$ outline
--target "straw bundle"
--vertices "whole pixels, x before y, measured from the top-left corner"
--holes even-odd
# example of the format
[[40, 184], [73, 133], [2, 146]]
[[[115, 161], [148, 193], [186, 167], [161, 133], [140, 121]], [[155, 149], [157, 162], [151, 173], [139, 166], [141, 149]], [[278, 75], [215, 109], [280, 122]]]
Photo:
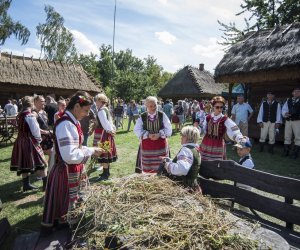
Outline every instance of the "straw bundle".
[[106, 248], [121, 249], [256, 249], [256, 243], [250, 240], [227, 232], [234, 227], [234, 222], [226, 220], [226, 212], [217, 208], [210, 200], [197, 194], [190, 194], [170, 180], [163, 177], [150, 176], [144, 175], [135, 175], [116, 180], [106, 185], [100, 185], [91, 187], [91, 194], [85, 203], [73, 213], [78, 214], [84, 214], [74, 233], [74, 236], [87, 240], [87, 248], [92, 249], [102, 249]]

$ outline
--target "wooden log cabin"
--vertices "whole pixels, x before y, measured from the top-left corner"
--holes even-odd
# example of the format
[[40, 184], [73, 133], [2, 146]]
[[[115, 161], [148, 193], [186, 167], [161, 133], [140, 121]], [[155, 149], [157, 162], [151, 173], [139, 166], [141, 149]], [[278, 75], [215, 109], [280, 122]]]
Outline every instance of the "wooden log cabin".
[[[300, 85], [300, 23], [293, 23], [293, 24], [282, 26], [276, 26], [274, 29], [260, 30], [246, 34], [243, 39], [232, 46], [224, 56], [215, 69], [215, 78], [216, 82], [230, 83], [230, 88], [237, 82], [246, 84], [245, 94], [250, 105], [255, 109], [255, 113], [249, 125], [249, 136], [253, 138], [259, 138], [260, 131], [256, 122], [257, 116], [261, 102], [266, 96], [267, 91], [272, 91], [276, 94], [276, 99], [282, 103], [290, 96], [293, 88]], [[276, 139], [282, 142], [284, 129], [281, 126], [280, 133]]]
[[177, 72], [171, 80], [159, 91], [158, 96], [164, 99], [171, 98], [174, 100], [185, 99], [183, 98], [198, 99], [210, 99], [216, 95], [220, 95], [221, 93], [226, 87], [224, 84], [217, 84], [214, 79], [212, 74], [208, 71], [204, 69], [204, 64], [199, 64], [199, 68], [194, 67], [190, 66], [186, 66], [182, 69]]
[[66, 97], [71, 95], [80, 89], [88, 92], [91, 94], [102, 92], [100, 84], [83, 70], [82, 65], [69, 64], [60, 62], [37, 59], [21, 56], [17, 56], [5, 53], [0, 53], [0, 103], [2, 107], [7, 101], [10, 98], [18, 99], [26, 95], [41, 94], [46, 95], [51, 94], [57, 97], [61, 96]]

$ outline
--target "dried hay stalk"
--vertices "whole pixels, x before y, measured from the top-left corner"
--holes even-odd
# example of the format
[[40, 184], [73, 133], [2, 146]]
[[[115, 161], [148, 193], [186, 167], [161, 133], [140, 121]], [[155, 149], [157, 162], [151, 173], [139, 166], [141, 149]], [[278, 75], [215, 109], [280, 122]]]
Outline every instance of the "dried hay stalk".
[[85, 220], [81, 220], [75, 233], [80, 238], [87, 239], [89, 249], [102, 249], [108, 246], [110, 240], [114, 241], [116, 249], [252, 249], [256, 248], [256, 243], [240, 236], [226, 233], [230, 228], [234, 227], [233, 223], [227, 220], [225, 216], [226, 212], [219, 209], [208, 199], [199, 195], [194, 195], [179, 187], [175, 183], [168, 179], [160, 177], [141, 175], [128, 177], [115, 180], [107, 185], [91, 186], [92, 192], [88, 199], [80, 208], [74, 212], [78, 214], [85, 210]]

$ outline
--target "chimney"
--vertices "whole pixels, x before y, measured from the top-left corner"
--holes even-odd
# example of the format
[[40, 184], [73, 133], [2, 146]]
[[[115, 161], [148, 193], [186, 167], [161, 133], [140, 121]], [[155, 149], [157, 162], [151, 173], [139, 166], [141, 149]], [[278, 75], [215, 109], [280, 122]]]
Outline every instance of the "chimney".
[[204, 64], [202, 63], [200, 64], [199, 65], [199, 69], [200, 71], [204, 71]]

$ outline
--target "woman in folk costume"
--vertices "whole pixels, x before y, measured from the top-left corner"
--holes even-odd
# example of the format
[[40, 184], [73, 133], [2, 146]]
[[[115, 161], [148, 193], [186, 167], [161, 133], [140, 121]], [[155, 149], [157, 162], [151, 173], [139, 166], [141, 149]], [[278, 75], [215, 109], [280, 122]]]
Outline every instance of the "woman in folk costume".
[[81, 146], [83, 139], [83, 134], [80, 125], [79, 120], [88, 115], [90, 108], [93, 103], [91, 96], [87, 92], [78, 91], [70, 100], [64, 115], [57, 121], [54, 128], [55, 158], [55, 162], [49, 174], [44, 202], [44, 208], [41, 232], [44, 235], [51, 233], [54, 226], [68, 225], [68, 223], [72, 224], [76, 218], [70, 219], [70, 216], [66, 216], [68, 212], [75, 208], [78, 202], [82, 199], [79, 195], [86, 183], [86, 176], [84, 170], [84, 164], [86, 163], [90, 156], [99, 156], [104, 150], [97, 148], [85, 147]]
[[[53, 159], [50, 163], [51, 156], [53, 152], [53, 139], [52, 132], [49, 127], [48, 124], [48, 120], [49, 122], [48, 116], [44, 109], [45, 109], [45, 98], [41, 95], [37, 95], [35, 96], [34, 97], [34, 108], [32, 111], [33, 114], [36, 118], [39, 125], [42, 139], [41, 146], [45, 155], [48, 155], [49, 159], [48, 160], [48, 171], [50, 170], [53, 164]], [[45, 190], [46, 180], [47, 179], [43, 179], [43, 190]]]
[[136, 172], [141, 173], [141, 172], [150, 173], [156, 173], [158, 169], [161, 162], [161, 157], [165, 157], [169, 156], [169, 148], [167, 142], [167, 137], [170, 137], [172, 133], [172, 127], [170, 121], [165, 113], [157, 110], [157, 98], [152, 96], [147, 97], [145, 104], [147, 111], [141, 114], [141, 115], [138, 119], [134, 128], [134, 132], [140, 140], [140, 144], [139, 149], [136, 166]]
[[181, 129], [181, 142], [182, 146], [179, 152], [173, 160], [169, 158], [163, 158], [162, 160], [163, 162], [157, 174], [166, 176], [182, 185], [190, 191], [193, 192], [197, 192], [201, 193], [201, 189], [197, 181], [198, 174], [200, 169], [201, 162], [200, 149], [198, 143], [200, 138], [200, 134], [198, 128], [191, 126], [187, 126]]
[[224, 108], [225, 104], [225, 100], [222, 96], [217, 96], [212, 99], [213, 112], [205, 117], [206, 118], [204, 127], [205, 135], [203, 139], [200, 147], [201, 155], [202, 160], [222, 160], [226, 159], [226, 147], [224, 137], [226, 133], [230, 139], [235, 141], [238, 143], [245, 139], [243, 137], [238, 127], [231, 119], [221, 113]]
[[94, 140], [93, 145], [96, 146], [101, 143], [109, 142], [109, 147], [110, 147], [109, 151], [102, 154], [98, 157], [98, 163], [101, 163], [103, 167], [103, 173], [99, 175], [98, 181], [107, 180], [110, 175], [110, 163], [117, 161], [117, 153], [115, 144], [114, 137], [116, 133], [116, 129], [113, 123], [111, 115], [107, 106], [108, 106], [109, 101], [105, 94], [99, 94], [94, 97], [98, 111], [97, 116], [97, 126], [95, 130]]
[[29, 177], [29, 173], [32, 173], [36, 171], [39, 176], [43, 178], [44, 185], [46, 182], [46, 173], [45, 169], [47, 166], [46, 160], [42, 149], [40, 145], [42, 140], [39, 126], [35, 116], [31, 113], [33, 106], [33, 97], [25, 96], [22, 100], [23, 109], [22, 110], [17, 117], [18, 131], [18, 135], [16, 140], [14, 143], [11, 160], [11, 165], [10, 169], [13, 171], [17, 171], [17, 176], [22, 174], [23, 182], [23, 192], [38, 188], [30, 184]]

